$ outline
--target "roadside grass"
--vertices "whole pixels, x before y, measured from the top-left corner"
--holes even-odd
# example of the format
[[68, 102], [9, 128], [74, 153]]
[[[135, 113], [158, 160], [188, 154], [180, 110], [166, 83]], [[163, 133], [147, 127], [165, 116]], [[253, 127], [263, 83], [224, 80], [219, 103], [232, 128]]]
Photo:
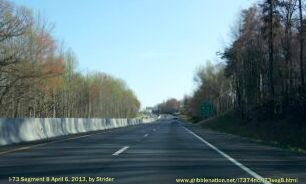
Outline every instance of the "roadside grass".
[[279, 147], [287, 149], [294, 151], [306, 153], [306, 125], [305, 120], [293, 115], [286, 116], [280, 119], [268, 120], [245, 120], [241, 118], [235, 113], [228, 113], [221, 116], [198, 122], [197, 123], [200, 127], [222, 132], [238, 135], [244, 137], [250, 138], [258, 142], [265, 144]]

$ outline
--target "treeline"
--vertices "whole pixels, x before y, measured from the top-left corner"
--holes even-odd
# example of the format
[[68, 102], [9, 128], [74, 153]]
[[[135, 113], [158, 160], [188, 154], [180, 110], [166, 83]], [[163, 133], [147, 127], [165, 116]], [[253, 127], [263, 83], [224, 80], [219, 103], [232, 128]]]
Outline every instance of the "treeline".
[[103, 73], [86, 74], [82, 74], [76, 71], [76, 58], [71, 50], [65, 49], [52, 37], [49, 24], [40, 15], [35, 15], [27, 8], [17, 6], [10, 2], [5, 0], [0, 0], [0, 117], [110, 117], [114, 118], [125, 117], [134, 117], [137, 113], [140, 107], [140, 103], [131, 90], [127, 87], [123, 81]]
[[[305, 5], [302, 0], [264, 0], [253, 6], [242, 11], [237, 24], [233, 33], [234, 38], [232, 44], [221, 53], [221, 58], [225, 61], [225, 65], [215, 66], [209, 66], [200, 70], [196, 77], [199, 85], [193, 96], [189, 97], [184, 100], [185, 107], [184, 111], [194, 117], [201, 118], [218, 115], [233, 109], [240, 113], [245, 118], [252, 118], [254, 112], [263, 117], [272, 116], [281, 116], [293, 112], [298, 112], [305, 115], [306, 97], [305, 90], [305, 74], [304, 70], [306, 55], [305, 41], [306, 35]], [[209, 105], [213, 109], [210, 111]]]
[[182, 99], [183, 108], [182, 110], [184, 114], [187, 114], [192, 117], [196, 119], [200, 119], [207, 118], [224, 113], [232, 107], [233, 101], [233, 97], [231, 85], [230, 80], [224, 74], [224, 70], [225, 66], [224, 64], [214, 65], [207, 61], [207, 65], [199, 68], [193, 80], [197, 83], [198, 88], [196, 89], [192, 97], [185, 96], [183, 100]]
[[173, 114], [179, 112], [181, 104], [180, 101], [174, 98], [171, 98], [157, 105], [156, 111], [154, 111], [154, 113], [159, 114]]

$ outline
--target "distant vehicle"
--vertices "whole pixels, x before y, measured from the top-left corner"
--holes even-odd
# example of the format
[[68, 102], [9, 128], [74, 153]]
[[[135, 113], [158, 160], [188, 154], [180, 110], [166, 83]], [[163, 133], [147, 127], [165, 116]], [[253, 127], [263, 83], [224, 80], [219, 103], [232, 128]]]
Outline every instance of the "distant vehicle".
[[168, 119], [169, 120], [174, 119], [178, 119], [178, 117], [176, 116], [174, 116], [170, 114], [160, 114], [158, 117], [158, 119]]

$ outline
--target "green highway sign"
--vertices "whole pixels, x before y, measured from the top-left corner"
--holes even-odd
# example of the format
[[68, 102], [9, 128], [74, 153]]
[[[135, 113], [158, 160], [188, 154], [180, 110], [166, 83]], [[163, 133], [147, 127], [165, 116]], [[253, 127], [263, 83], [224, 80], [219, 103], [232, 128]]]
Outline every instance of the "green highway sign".
[[213, 108], [212, 104], [208, 102], [204, 102], [201, 107], [201, 113], [204, 117], [208, 117], [212, 116], [213, 112]]

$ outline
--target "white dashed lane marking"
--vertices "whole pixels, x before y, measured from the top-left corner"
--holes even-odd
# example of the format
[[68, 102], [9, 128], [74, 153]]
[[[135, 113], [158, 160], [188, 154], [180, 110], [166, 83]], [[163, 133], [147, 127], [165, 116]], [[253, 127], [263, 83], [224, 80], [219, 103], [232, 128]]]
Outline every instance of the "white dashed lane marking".
[[120, 149], [111, 155], [115, 156], [119, 155], [123, 152], [129, 148], [129, 146], [124, 146], [124, 147]]

